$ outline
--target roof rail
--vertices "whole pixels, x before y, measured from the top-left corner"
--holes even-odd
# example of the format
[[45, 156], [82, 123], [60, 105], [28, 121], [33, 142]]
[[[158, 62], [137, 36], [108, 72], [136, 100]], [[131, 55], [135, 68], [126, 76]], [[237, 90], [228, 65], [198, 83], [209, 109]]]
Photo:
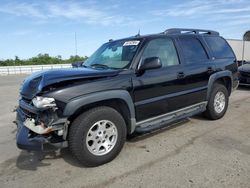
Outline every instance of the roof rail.
[[211, 30], [195, 29], [178, 28], [170, 28], [172, 29], [168, 29], [163, 32], [165, 34], [189, 34], [187, 33], [194, 34], [204, 34], [215, 35], [219, 35], [219, 32], [218, 32]]

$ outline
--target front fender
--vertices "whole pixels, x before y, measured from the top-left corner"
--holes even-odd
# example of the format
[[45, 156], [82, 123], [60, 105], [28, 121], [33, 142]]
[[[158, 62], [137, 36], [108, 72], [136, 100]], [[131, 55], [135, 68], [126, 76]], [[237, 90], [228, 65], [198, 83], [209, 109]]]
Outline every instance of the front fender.
[[128, 91], [124, 90], [108, 90], [110, 91], [105, 91], [89, 94], [81, 96], [74, 98], [68, 102], [64, 110], [63, 115], [67, 117], [71, 116], [72, 115], [79, 109], [84, 106], [94, 103], [103, 101], [111, 99], [120, 99], [124, 101], [127, 105], [129, 109], [131, 125], [130, 129], [132, 134], [135, 128], [135, 110], [133, 101]]

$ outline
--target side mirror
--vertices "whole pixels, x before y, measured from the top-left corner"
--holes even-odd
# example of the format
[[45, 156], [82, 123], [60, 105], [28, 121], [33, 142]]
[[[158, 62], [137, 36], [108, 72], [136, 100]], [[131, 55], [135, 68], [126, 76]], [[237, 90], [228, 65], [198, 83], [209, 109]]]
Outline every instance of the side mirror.
[[142, 63], [140, 67], [140, 70], [143, 71], [153, 69], [157, 69], [162, 67], [162, 65], [161, 61], [159, 57], [148, 57], [150, 58], [146, 58]]
[[84, 62], [82, 61], [78, 61], [80, 62], [75, 62], [71, 64], [73, 68], [76, 68], [81, 67]]

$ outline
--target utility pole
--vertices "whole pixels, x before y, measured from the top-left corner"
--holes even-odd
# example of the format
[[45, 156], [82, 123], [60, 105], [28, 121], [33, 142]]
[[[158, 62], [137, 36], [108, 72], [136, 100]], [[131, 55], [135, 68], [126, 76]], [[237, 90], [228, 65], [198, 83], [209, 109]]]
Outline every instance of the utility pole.
[[77, 57], [77, 40], [76, 31], [75, 34], [75, 54]]
[[243, 36], [243, 42], [242, 55], [242, 64], [241, 62], [242, 66], [244, 63], [244, 59], [245, 45], [245, 38]]

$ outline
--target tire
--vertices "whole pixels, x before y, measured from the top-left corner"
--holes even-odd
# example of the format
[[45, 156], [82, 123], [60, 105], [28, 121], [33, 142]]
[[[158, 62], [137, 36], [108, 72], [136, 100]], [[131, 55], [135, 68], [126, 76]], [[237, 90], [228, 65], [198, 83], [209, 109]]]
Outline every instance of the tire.
[[111, 161], [119, 154], [125, 142], [126, 138], [126, 125], [124, 120], [120, 113], [114, 109], [110, 107], [104, 106], [93, 108], [83, 113], [76, 118], [71, 125], [69, 131], [69, 138], [68, 136], [69, 144], [69, 148], [73, 155], [78, 159], [81, 164], [88, 167], [92, 167], [101, 165]]
[[[225, 114], [227, 110], [228, 106], [229, 96], [228, 91], [224, 85], [217, 83], [216, 82], [213, 86], [213, 89], [210, 95], [210, 96], [205, 113], [205, 115], [208, 119], [215, 120], [222, 118]], [[223, 101], [223, 96], [224, 98], [224, 102]], [[219, 97], [220, 99], [217, 98]], [[223, 106], [223, 102], [224, 104]]]

